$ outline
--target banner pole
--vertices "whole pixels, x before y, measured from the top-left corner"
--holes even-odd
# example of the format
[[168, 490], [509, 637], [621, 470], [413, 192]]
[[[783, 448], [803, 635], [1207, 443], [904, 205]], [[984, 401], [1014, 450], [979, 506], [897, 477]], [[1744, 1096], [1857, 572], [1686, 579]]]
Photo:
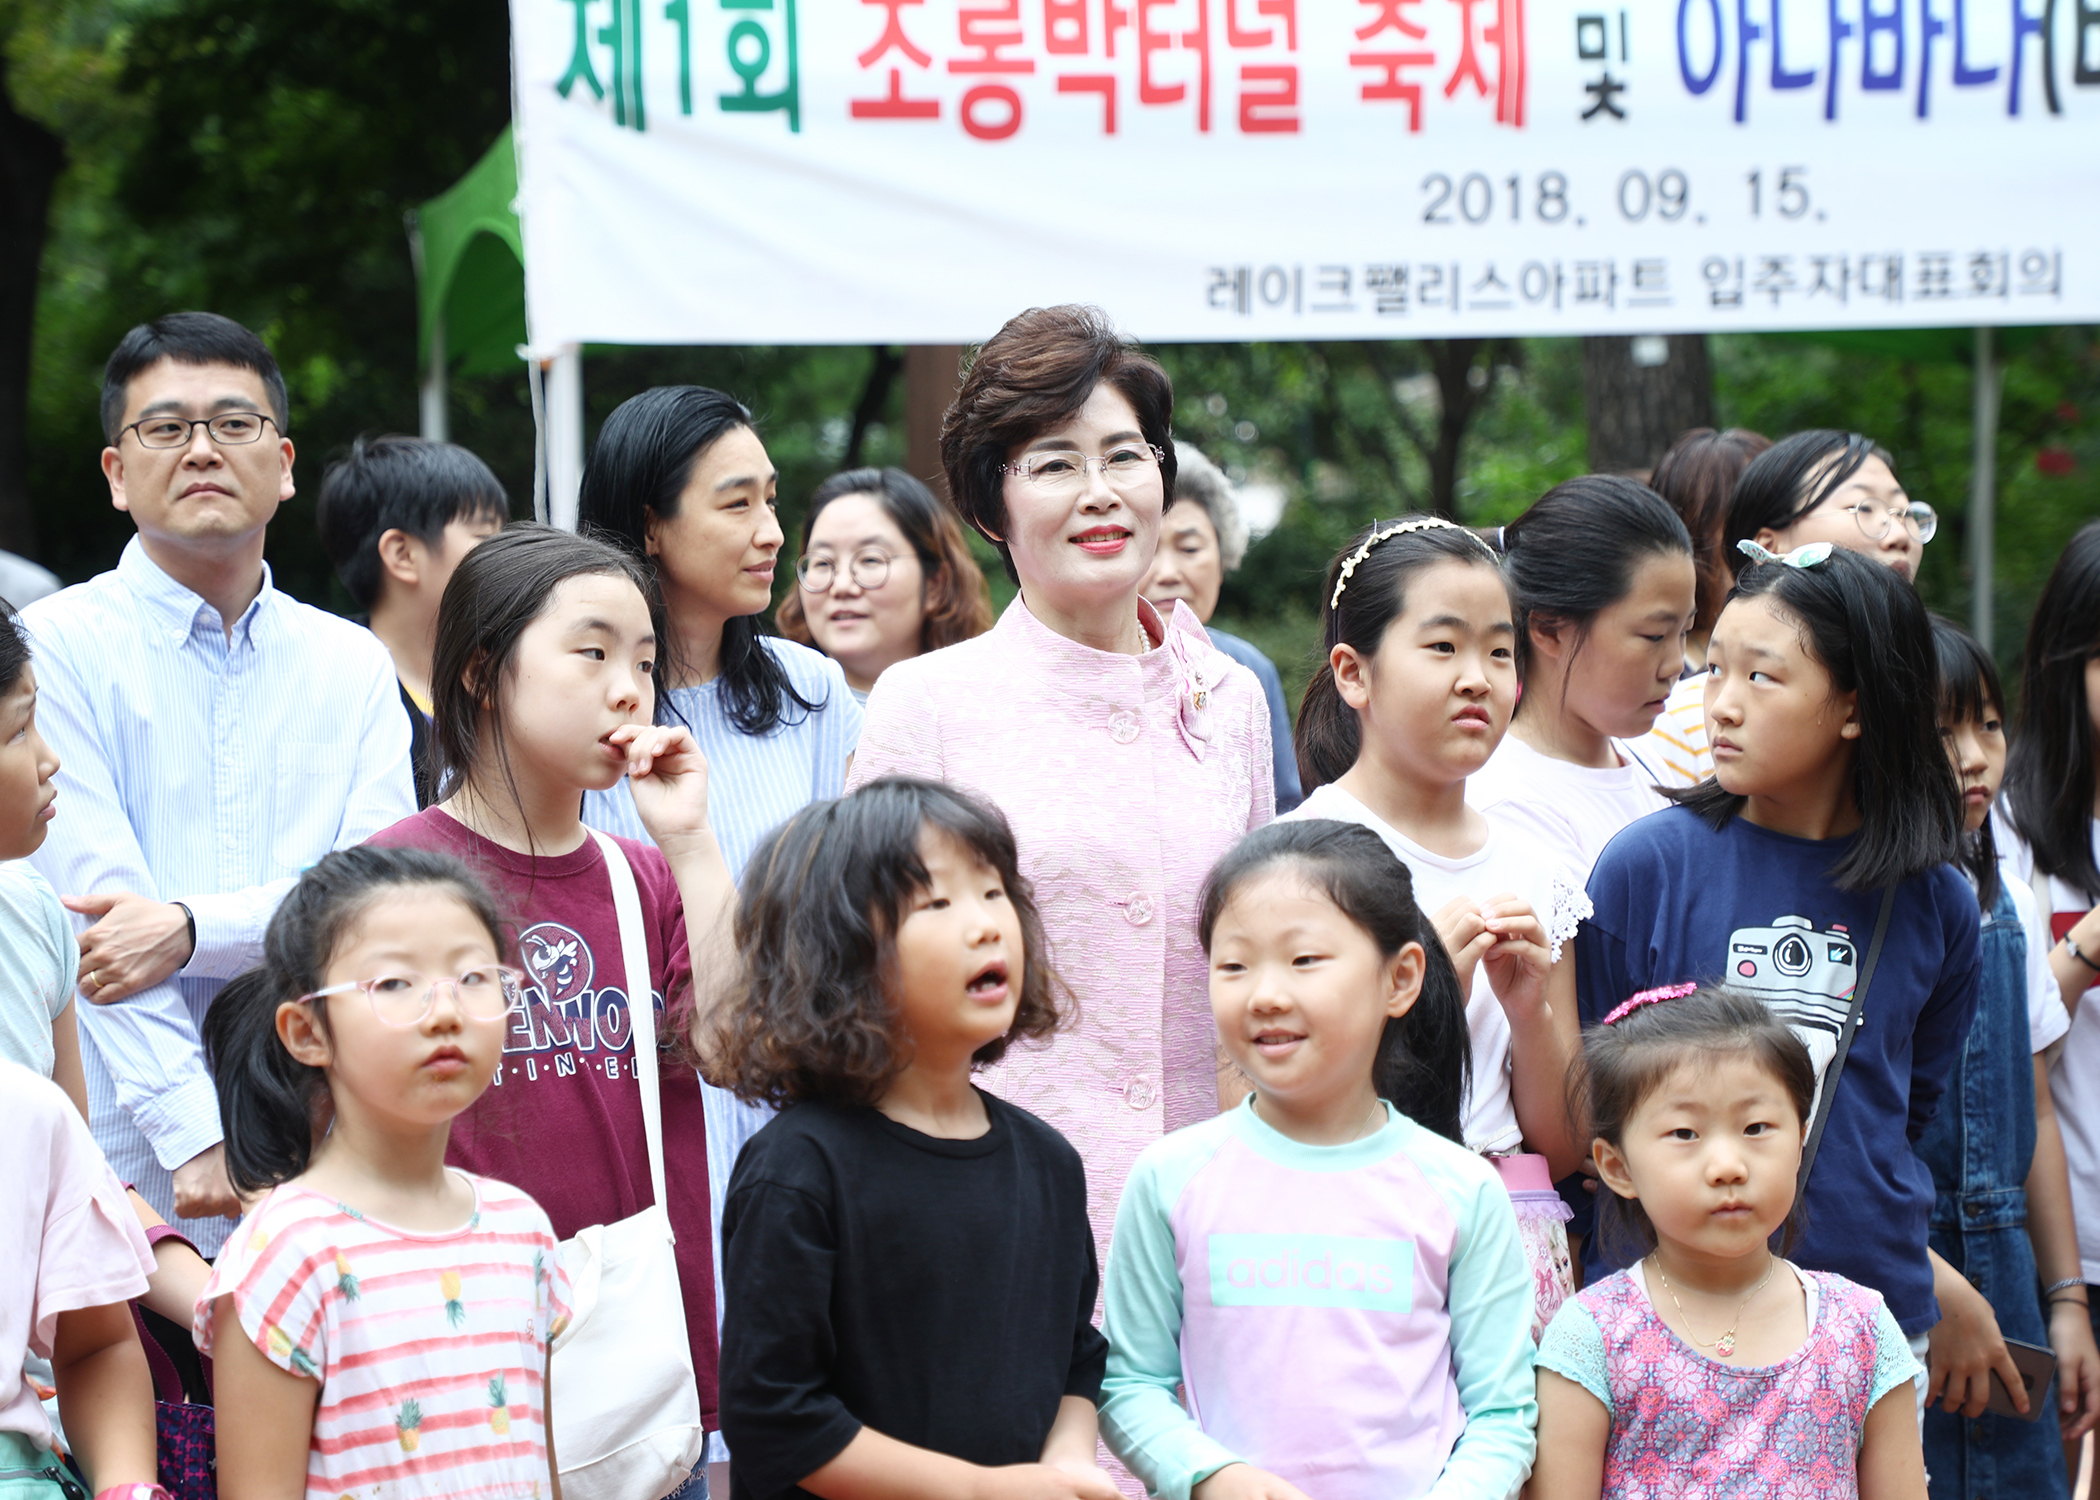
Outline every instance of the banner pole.
[[1979, 326], [1974, 329], [1972, 478], [1968, 522], [1973, 589], [1971, 631], [1986, 653], [1994, 650], [1995, 448], [1999, 419], [2000, 393], [1992, 327]]
[[545, 383], [548, 466], [549, 519], [553, 525], [573, 532], [578, 526], [581, 477], [584, 469], [584, 418], [580, 345], [564, 344], [555, 351], [549, 364]]

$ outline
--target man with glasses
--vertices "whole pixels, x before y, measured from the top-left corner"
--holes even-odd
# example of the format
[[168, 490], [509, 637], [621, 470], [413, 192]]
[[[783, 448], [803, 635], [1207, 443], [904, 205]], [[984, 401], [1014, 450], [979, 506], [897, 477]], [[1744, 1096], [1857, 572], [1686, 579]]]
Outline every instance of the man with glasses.
[[367, 630], [275, 591], [263, 557], [266, 526], [295, 489], [285, 387], [273, 355], [249, 329], [214, 313], [182, 312], [131, 329], [107, 362], [102, 405], [110, 502], [138, 528], [115, 569], [24, 609], [40, 689], [38, 723], [63, 762], [56, 819], [34, 865], [88, 923], [80, 937], [80, 1030], [93, 1133], [117, 1171], [166, 1216], [208, 1220], [186, 1231], [208, 1257], [217, 1251], [238, 1208], [224, 1171], [216, 1094], [201, 1055], [197, 1026], [223, 981], [260, 961], [263, 928], [297, 874], [329, 850], [357, 843], [415, 810], [407, 730], [387, 653]]

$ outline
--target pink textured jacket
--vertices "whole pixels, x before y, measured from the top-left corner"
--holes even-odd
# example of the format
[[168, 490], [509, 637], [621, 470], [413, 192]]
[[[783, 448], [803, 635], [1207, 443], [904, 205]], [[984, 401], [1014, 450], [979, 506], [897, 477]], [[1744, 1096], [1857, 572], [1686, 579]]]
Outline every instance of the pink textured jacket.
[[1033, 884], [1056, 966], [1079, 1002], [1080, 1022], [1044, 1047], [1017, 1048], [985, 1078], [988, 1087], [1049, 1121], [1075, 1144], [1087, 1164], [1090, 1209], [1098, 1242], [1105, 1246], [1124, 1179], [1139, 1153], [1163, 1134], [1217, 1114], [1215, 1042], [1207, 991], [1207, 965], [1196, 934], [1199, 892], [1210, 867], [1245, 833], [1270, 821], [1274, 812], [1271, 734], [1263, 692], [1252, 674], [1215, 649], [1194, 613], [1178, 601], [1166, 622], [1141, 601], [1140, 618], [1155, 647], [1139, 657], [1094, 650], [1048, 630], [1017, 597], [986, 635], [896, 664], [882, 674], [871, 696], [847, 788], [895, 773], [943, 781], [998, 805], [1017, 834], [1021, 870]]

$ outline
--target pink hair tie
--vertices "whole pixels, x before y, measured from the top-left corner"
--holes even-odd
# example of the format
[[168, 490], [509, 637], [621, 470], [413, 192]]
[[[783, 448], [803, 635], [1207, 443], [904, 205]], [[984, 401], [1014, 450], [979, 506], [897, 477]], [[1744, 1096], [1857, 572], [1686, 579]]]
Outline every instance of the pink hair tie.
[[1687, 982], [1653, 988], [1636, 993], [1605, 1016], [1601, 1024], [1613, 1025], [1640, 1008], [1662, 1001], [1686, 997], [1695, 992], [1698, 987], [1696, 983]]

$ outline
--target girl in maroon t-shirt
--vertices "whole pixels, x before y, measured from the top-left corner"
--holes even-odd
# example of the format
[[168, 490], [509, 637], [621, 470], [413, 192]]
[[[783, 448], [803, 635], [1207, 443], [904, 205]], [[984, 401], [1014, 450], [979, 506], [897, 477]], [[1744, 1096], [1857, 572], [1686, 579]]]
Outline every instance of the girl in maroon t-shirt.
[[[515, 922], [518, 962], [529, 976], [527, 1003], [511, 1015], [496, 1083], [454, 1125], [448, 1159], [462, 1168], [515, 1184], [544, 1206], [559, 1237], [629, 1217], [653, 1202], [621, 941], [604, 854], [578, 818], [583, 793], [627, 779], [654, 845], [619, 839], [640, 891], [659, 1042], [676, 1055], [696, 1016], [693, 989], [696, 951], [723, 945], [735, 889], [708, 822], [706, 762], [686, 729], [651, 725], [659, 623], [637, 564], [609, 545], [544, 526], [514, 525], [464, 558], [443, 596], [432, 665], [440, 802], [376, 835], [373, 842], [449, 852], [476, 868]], [[715, 1429], [718, 1360], [702, 1098], [693, 1068], [666, 1055], [660, 1071], [665, 1164], [685, 1315], [705, 1425]]]

